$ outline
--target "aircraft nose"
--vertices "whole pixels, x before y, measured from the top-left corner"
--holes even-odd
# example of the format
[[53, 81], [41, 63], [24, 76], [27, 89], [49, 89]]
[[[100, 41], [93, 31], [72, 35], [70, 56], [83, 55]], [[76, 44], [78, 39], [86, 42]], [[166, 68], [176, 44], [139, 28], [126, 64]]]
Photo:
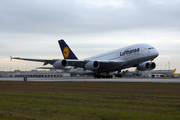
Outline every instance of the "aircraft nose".
[[159, 53], [155, 48], [154, 54], [157, 56], [159, 55]]

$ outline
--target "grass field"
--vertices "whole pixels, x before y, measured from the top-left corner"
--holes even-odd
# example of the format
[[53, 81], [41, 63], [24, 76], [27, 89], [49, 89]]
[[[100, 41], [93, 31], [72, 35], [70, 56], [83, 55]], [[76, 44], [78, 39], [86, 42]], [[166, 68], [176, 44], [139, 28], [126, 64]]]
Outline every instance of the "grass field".
[[173, 120], [180, 120], [180, 83], [134, 83], [112, 82], [12, 82], [0, 81], [0, 119], [5, 120], [25, 120], [23, 119], [32, 120], [47, 120], [51, 119], [58, 120], [72, 120], [117, 120], [128, 119], [143, 120], [154, 119], [158, 120], [162, 119]]

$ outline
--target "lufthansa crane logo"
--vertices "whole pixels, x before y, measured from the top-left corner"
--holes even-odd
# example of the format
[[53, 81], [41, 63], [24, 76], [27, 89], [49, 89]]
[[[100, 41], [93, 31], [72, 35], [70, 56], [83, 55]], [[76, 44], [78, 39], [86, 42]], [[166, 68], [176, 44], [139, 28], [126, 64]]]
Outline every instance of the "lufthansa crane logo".
[[64, 47], [63, 51], [63, 55], [65, 59], [69, 57], [69, 48], [68, 47]]

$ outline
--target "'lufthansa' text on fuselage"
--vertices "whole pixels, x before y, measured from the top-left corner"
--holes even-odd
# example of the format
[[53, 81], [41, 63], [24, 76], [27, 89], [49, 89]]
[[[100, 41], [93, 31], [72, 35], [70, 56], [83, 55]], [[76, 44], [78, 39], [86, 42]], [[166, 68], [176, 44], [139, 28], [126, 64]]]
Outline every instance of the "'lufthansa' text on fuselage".
[[140, 48], [135, 48], [137, 49], [127, 50], [123, 52], [120, 52], [120, 56], [123, 56], [129, 54], [136, 53], [140, 51]]

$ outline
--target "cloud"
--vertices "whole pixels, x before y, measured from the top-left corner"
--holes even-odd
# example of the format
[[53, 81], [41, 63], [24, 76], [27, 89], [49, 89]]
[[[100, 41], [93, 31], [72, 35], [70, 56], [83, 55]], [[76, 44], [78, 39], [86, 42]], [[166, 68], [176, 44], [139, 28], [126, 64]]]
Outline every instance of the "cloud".
[[0, 0], [0, 43], [1, 50], [0, 52], [1, 58], [6, 58], [10, 55], [17, 56], [52, 58], [56, 56], [58, 57], [62, 57], [57, 41], [63, 37], [80, 59], [83, 58], [100, 53], [138, 43], [146, 43], [151, 44], [157, 48], [160, 52], [160, 57], [158, 58], [162, 63], [161, 55], [173, 56], [177, 54], [180, 49], [178, 45], [180, 40], [179, 29], [180, 31], [180, 7], [180, 0], [176, 0], [172, 1], [168, 0], [135, 0], [93, 0], [89, 1], [79, 0], [30, 0], [32, 1], [24, 0], [18, 0], [14, 1], [10, 0]]
[[32, 33], [36, 33], [69, 34], [86, 34], [100, 32], [105, 32], [121, 30], [134, 29], [179, 29], [179, 14], [180, 10], [178, 9], [180, 3], [176, 1], [176, 4], [168, 4], [171, 3], [167, 1], [160, 4], [157, 2], [145, 0], [146, 1], [133, 1], [129, 0], [125, 1], [118, 1], [114, 0], [106, 1], [88, 1], [88, 2], [69, 0], [54, 1], [46, 0], [37, 0], [25, 1], [21, 0], [13, 1], [2, 1], [0, 7], [1, 21], [1, 25], [0, 32]]

